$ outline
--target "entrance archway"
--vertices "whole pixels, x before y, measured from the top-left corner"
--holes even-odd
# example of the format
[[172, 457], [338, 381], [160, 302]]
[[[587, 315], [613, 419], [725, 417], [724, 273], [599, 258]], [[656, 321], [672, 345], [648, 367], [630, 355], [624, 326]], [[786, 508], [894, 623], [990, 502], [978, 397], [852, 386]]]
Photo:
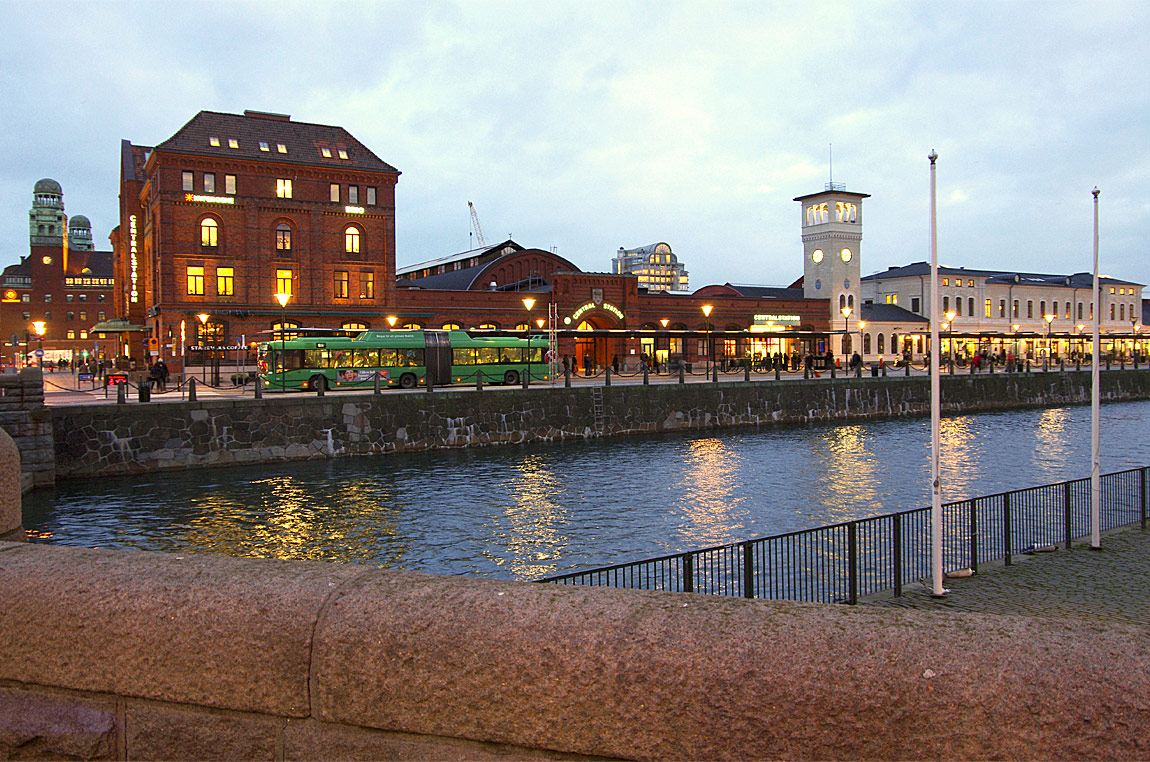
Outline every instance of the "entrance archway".
[[576, 348], [575, 359], [577, 369], [584, 372], [593, 372], [610, 364], [614, 356], [620, 355], [620, 348], [612, 346], [613, 338], [603, 335], [595, 335], [595, 332], [611, 328], [604, 319], [594, 316], [590, 316], [580, 322], [576, 328], [575, 344]]

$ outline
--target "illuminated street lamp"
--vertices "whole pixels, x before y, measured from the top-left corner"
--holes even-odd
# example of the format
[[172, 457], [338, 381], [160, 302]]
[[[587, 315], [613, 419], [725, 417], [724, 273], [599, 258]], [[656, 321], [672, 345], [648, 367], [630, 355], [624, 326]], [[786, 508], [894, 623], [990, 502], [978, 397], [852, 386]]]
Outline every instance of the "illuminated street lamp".
[[1047, 346], [1045, 370], [1049, 370], [1049, 365], [1052, 353], [1051, 346], [1051, 333], [1052, 323], [1056, 316], [1054, 313], [1050, 313], [1042, 315], [1047, 324]]
[[37, 335], [39, 344], [39, 364], [42, 369], [44, 365], [43, 354], [43, 337], [46, 331], [46, 321], [34, 321], [32, 324], [34, 333]]
[[394, 330], [396, 323], [398, 319], [397, 316], [389, 315], [386, 319], [390, 329]]
[[856, 321], [860, 331], [860, 355], [865, 361], [865, 354], [866, 348], [864, 331], [868, 321], [860, 320]]
[[710, 377], [710, 361], [713, 354], [713, 350], [711, 332], [710, 328], [709, 317], [713, 309], [713, 305], [707, 304], [700, 306], [705, 318], [705, 328], [707, 336], [707, 356], [705, 365], [707, 376]]
[[206, 324], [210, 317], [208, 313], [199, 313], [196, 317], [201, 321], [200, 341], [202, 362], [203, 364], [203, 380], [206, 385], [207, 356], [205, 346], [205, 330]]
[[949, 358], [949, 371], [952, 375], [954, 371], [954, 355], [953, 332], [953, 321], [957, 314], [955, 311], [948, 311], [943, 314], [947, 318], [948, 328]]
[[[848, 327], [848, 323], [849, 317], [853, 311], [852, 307], [848, 306], [843, 306], [840, 311], [844, 318], [844, 336], [849, 338]], [[844, 345], [842, 348], [844, 357], [846, 357], [846, 349]], [[845, 338], [844, 343], [845, 345]]]
[[[531, 343], [530, 319], [527, 324], [527, 353], [528, 357], [527, 372], [527, 383], [530, 384], [531, 376], [531, 362], [532, 358]], [[536, 301], [533, 297], [524, 297], [522, 301], [530, 317], [530, 313]]]
[[281, 391], [286, 392], [286, 336], [285, 332], [286, 312], [286, 306], [291, 296], [289, 293], [281, 292], [275, 294], [275, 298], [279, 303], [281, 307], [281, 321], [280, 325], [281, 343], [281, 351], [279, 361], [279, 368], [281, 379]]

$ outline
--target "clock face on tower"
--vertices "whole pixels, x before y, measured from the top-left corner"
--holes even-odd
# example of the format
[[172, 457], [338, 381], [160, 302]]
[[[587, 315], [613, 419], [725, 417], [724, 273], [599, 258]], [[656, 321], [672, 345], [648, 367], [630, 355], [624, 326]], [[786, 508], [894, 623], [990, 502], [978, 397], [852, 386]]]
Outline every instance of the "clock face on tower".
[[820, 249], [816, 249], [812, 254], [812, 259], [814, 263], [818, 264], [822, 262], [824, 257], [824, 252]]
[[844, 263], [847, 263], [851, 261], [853, 254], [849, 248], [844, 248], [841, 252], [841, 258]]

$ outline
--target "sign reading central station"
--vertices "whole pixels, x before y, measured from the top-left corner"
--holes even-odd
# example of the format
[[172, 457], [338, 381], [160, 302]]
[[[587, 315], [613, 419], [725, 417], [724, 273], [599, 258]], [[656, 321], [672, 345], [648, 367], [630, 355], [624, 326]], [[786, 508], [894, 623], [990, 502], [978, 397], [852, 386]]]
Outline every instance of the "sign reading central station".
[[593, 302], [589, 302], [577, 308], [565, 322], [570, 322], [576, 320], [588, 311], [597, 307], [613, 314], [620, 319], [624, 318], [623, 312], [617, 307], [609, 303], [604, 303], [597, 305]]
[[754, 317], [754, 322], [761, 325], [770, 324], [797, 324], [801, 322], [801, 316], [794, 314], [756, 314]]
[[189, 193], [185, 193], [185, 202], [215, 203], [222, 204], [235, 205], [235, 197], [225, 196], [199, 195]]

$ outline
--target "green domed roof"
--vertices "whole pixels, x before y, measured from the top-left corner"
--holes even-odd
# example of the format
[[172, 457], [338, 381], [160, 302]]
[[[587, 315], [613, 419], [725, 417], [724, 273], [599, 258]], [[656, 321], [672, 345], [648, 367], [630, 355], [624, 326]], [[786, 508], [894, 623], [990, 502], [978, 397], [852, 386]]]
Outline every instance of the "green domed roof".
[[34, 189], [34, 194], [45, 194], [62, 195], [62, 188], [58, 182], [49, 178], [45, 178], [36, 182]]
[[69, 221], [69, 227], [73, 229], [78, 228], [91, 228], [90, 220], [85, 215], [73, 215]]

